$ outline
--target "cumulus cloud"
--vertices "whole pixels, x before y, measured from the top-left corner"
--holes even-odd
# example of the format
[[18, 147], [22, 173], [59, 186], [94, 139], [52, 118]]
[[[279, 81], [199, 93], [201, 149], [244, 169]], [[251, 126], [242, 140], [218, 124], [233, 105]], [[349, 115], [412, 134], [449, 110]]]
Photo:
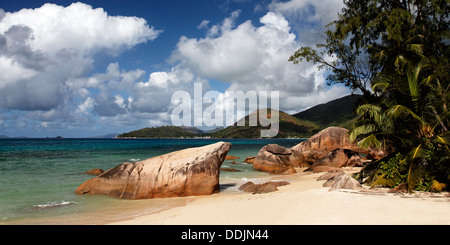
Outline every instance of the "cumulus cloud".
[[101, 8], [93, 9], [92, 6], [78, 2], [65, 7], [54, 4], [46, 4], [39, 8], [33, 9], [23, 9], [14, 13], [6, 13], [0, 24], [0, 32], [4, 32], [13, 26], [21, 25], [26, 26], [33, 31], [33, 39], [28, 40], [32, 47], [38, 50], [42, 50], [46, 52], [55, 53], [64, 49], [75, 50], [83, 52], [87, 52], [102, 49], [107, 49], [111, 51], [119, 51], [124, 48], [129, 48], [145, 41], [155, 39], [161, 32], [148, 25], [145, 19], [134, 17], [110, 16]]
[[134, 95], [132, 105], [135, 111], [152, 113], [163, 112], [168, 113], [173, 107], [171, 100], [172, 94], [176, 91], [185, 91], [189, 93], [193, 96], [194, 90], [193, 83], [201, 83], [205, 91], [210, 88], [207, 80], [195, 76], [190, 70], [179, 66], [175, 66], [169, 72], [157, 72], [151, 73], [147, 82], [140, 82], [136, 83], [133, 92]]
[[276, 0], [268, 5], [268, 9], [276, 13], [279, 13], [288, 18], [291, 25], [294, 26], [295, 31], [299, 34], [299, 39], [303, 42], [310, 45], [321, 42], [323, 42], [322, 33], [326, 30], [325, 26], [338, 18], [338, 13], [344, 6], [343, 0], [323, 0], [319, 1], [311, 0], [296, 0], [282, 1]]
[[[325, 86], [324, 71], [318, 71], [317, 67], [310, 63], [303, 63], [296, 65], [288, 61], [289, 57], [303, 44], [297, 40], [296, 34], [292, 33], [288, 20], [280, 13], [269, 12], [259, 19], [261, 26], [257, 27], [248, 21], [236, 26], [235, 21], [239, 12], [234, 12], [230, 17], [225, 19], [221, 24], [212, 26], [208, 31], [205, 38], [198, 39], [185, 37], [181, 37], [171, 58], [193, 71], [201, 77], [223, 81], [230, 84], [229, 91], [280, 91], [280, 108], [292, 113], [319, 103], [340, 97], [347, 91], [345, 89], [331, 90]], [[314, 96], [326, 94], [328, 96]]]
[[286, 2], [276, 1], [272, 2], [269, 6], [270, 10], [275, 12], [282, 13], [286, 16], [291, 17], [301, 18], [305, 21], [310, 22], [319, 22], [323, 25], [326, 25], [338, 17], [337, 13], [345, 6], [342, 0], [323, 0], [319, 1], [307, 0], [291, 0]]
[[147, 24], [146, 20], [136, 17], [110, 16], [101, 8], [94, 9], [89, 5], [77, 2], [65, 7], [54, 4], [46, 4], [39, 8], [33, 9], [23, 9], [15, 13], [4, 12], [0, 13], [0, 56], [0, 107], [12, 109], [49, 111], [58, 107], [66, 101], [71, 94], [70, 87], [67, 83], [85, 75], [92, 68], [94, 55], [99, 52], [105, 52], [111, 55], [115, 55], [140, 43], [155, 39], [160, 32]]
[[[230, 84], [227, 91], [269, 91], [279, 91], [280, 109], [292, 113], [349, 93], [345, 87], [329, 87], [325, 85], [324, 71], [318, 71], [316, 66], [309, 63], [293, 64], [287, 60], [296, 50], [307, 42], [305, 37], [308, 33], [295, 32], [297, 17], [304, 15], [312, 22], [325, 23], [328, 17], [321, 16], [332, 13], [313, 1], [292, 0], [285, 2], [274, 1], [268, 6], [271, 11], [262, 16], [257, 24], [247, 21], [237, 23], [241, 10], [233, 11], [229, 17], [216, 24], [204, 19], [196, 28], [205, 32], [203, 38], [181, 37], [170, 57], [173, 67], [167, 70], [148, 73], [141, 69], [123, 70], [117, 62], [110, 63], [102, 73], [90, 74], [97, 53], [104, 53], [114, 56], [141, 43], [154, 40], [161, 32], [148, 25], [145, 19], [135, 17], [111, 16], [100, 8], [95, 9], [84, 3], [75, 3], [67, 7], [47, 3], [38, 9], [25, 9], [12, 13], [0, 11], [0, 110], [16, 110], [16, 114], [7, 112], [1, 119], [1, 126], [10, 125], [12, 121], [21, 122], [14, 124], [39, 129], [50, 129], [82, 127], [112, 129], [119, 126], [123, 132], [145, 126], [158, 126], [171, 124], [170, 112], [178, 105], [170, 99], [174, 91], [186, 91], [193, 97], [195, 83], [202, 83], [203, 93], [211, 89], [208, 81], [216, 80]], [[211, 94], [215, 102], [223, 107], [226, 102], [224, 93]]]

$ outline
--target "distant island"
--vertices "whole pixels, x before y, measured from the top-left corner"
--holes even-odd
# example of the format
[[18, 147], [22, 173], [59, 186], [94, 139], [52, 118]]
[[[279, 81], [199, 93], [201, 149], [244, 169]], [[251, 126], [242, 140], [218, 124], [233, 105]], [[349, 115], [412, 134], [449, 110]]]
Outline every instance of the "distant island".
[[[318, 105], [299, 113], [291, 115], [279, 110], [279, 132], [276, 138], [308, 138], [321, 130], [330, 126], [337, 126], [351, 129], [353, 120], [355, 119], [354, 108], [358, 101], [362, 99], [362, 95], [351, 95], [331, 101], [327, 103]], [[117, 135], [117, 138], [206, 138], [259, 138], [261, 129], [266, 129], [258, 123], [256, 126], [237, 126], [237, 121], [234, 125], [224, 128], [219, 128], [206, 132], [194, 127], [181, 127], [173, 126], [149, 127]], [[245, 120], [246, 124], [248, 125], [250, 115], [254, 113], [259, 113], [256, 111], [238, 121]]]

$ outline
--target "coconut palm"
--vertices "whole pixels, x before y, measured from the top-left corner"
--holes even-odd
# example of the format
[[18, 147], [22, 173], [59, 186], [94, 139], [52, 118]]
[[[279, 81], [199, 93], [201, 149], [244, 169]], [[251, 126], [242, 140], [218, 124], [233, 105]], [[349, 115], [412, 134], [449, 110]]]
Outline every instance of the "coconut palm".
[[400, 54], [395, 62], [396, 74], [379, 74], [371, 88], [381, 96], [380, 104], [369, 104], [361, 105], [357, 110], [358, 118], [349, 136], [352, 141], [359, 139], [358, 144], [362, 147], [374, 147], [382, 149], [390, 154], [385, 158], [370, 164], [361, 171], [359, 178], [369, 177], [365, 182], [372, 186], [379, 185], [393, 187], [401, 182], [406, 182], [409, 191], [416, 189], [428, 189], [441, 190], [449, 181], [450, 176], [448, 126], [447, 95], [448, 85], [444, 90], [442, 84], [434, 75], [427, 59], [418, 52], [418, 61], [407, 59]]

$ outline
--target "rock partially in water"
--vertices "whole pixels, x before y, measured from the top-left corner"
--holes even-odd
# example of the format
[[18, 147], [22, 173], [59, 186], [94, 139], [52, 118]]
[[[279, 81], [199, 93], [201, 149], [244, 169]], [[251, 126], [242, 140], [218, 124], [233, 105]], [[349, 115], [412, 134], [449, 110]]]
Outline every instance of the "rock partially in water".
[[165, 197], [208, 195], [219, 191], [219, 178], [220, 168], [231, 146], [231, 143], [221, 142], [201, 147], [191, 148], [173, 152], [141, 161], [130, 163], [124, 163], [113, 168], [96, 177], [85, 182], [78, 187], [75, 192], [77, 194], [101, 194], [126, 199], [141, 199]]
[[292, 165], [293, 155], [291, 150], [276, 144], [270, 144], [265, 146], [260, 150], [255, 159], [253, 163], [253, 169], [261, 171], [268, 172], [272, 174], [294, 174], [297, 172]]
[[89, 170], [83, 173], [86, 174], [95, 175], [97, 176], [103, 173], [105, 171], [102, 169], [93, 169]]

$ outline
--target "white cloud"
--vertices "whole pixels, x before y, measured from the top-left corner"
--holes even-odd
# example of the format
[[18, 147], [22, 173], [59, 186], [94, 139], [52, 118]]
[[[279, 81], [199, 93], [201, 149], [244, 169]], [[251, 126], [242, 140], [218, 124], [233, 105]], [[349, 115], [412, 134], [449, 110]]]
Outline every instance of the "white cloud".
[[208, 81], [204, 79], [196, 77], [190, 70], [179, 66], [175, 66], [169, 72], [157, 72], [151, 73], [147, 82], [138, 82], [133, 89], [133, 100], [132, 104], [134, 111], [145, 112], [149, 113], [166, 112], [170, 111], [172, 106], [171, 101], [172, 94], [176, 91], [186, 91], [193, 95], [193, 83], [202, 83], [204, 89], [209, 89]]
[[1, 72], [0, 75], [0, 85], [0, 89], [2, 89], [6, 86], [9, 85], [15, 81], [28, 79], [34, 76], [37, 72], [31, 69], [26, 68], [24, 67], [20, 64], [12, 60], [2, 56], [0, 56], [0, 70], [3, 71], [9, 71], [7, 72]]
[[95, 104], [95, 100], [90, 97], [88, 97], [78, 106], [75, 112], [76, 113], [83, 115], [89, 115], [90, 111], [94, 106]]
[[343, 0], [322, 0], [318, 1], [314, 0], [294, 0], [284, 1], [274, 0], [268, 7], [269, 10], [283, 15], [288, 19], [290, 24], [298, 35], [298, 39], [308, 45], [313, 45], [317, 43], [323, 43], [323, 33], [328, 28], [324, 27], [338, 18], [338, 13], [344, 6]]
[[205, 19], [206, 20], [204, 20], [196, 27], [199, 29], [203, 29], [208, 28], [208, 25], [210, 21]]
[[[303, 45], [292, 32], [288, 20], [280, 13], [269, 12], [260, 19], [261, 26], [257, 27], [247, 21], [235, 27], [233, 23], [236, 19], [236, 13], [226, 19], [219, 25], [214, 25], [205, 37], [200, 39], [181, 37], [171, 59], [177, 61], [183, 66], [191, 70], [199, 76], [208, 79], [214, 79], [230, 83], [229, 91], [280, 91], [280, 106], [282, 110], [294, 112], [345, 95], [346, 89], [328, 90], [325, 84], [325, 71], [318, 71], [317, 66], [306, 62], [296, 65], [288, 61], [289, 57]], [[216, 35], [210, 35], [213, 28]]]
[[343, 0], [319, 0], [321, 1], [313, 0], [291, 0], [286, 2], [274, 1], [269, 5], [269, 9], [274, 12], [281, 13], [289, 18], [302, 19], [303, 22], [319, 22], [323, 26], [338, 18], [337, 14], [344, 6]]
[[113, 51], [118, 51], [123, 48], [130, 48], [140, 43], [155, 39], [160, 32], [149, 26], [144, 19], [135, 17], [114, 16], [110, 16], [101, 8], [94, 9], [89, 5], [78, 2], [65, 7], [54, 4], [46, 4], [39, 8], [33, 9], [23, 9], [14, 13], [6, 13], [0, 24], [0, 33], [6, 32], [11, 26], [23, 25], [29, 27], [33, 32], [33, 39], [29, 40], [30, 45], [35, 49], [54, 54], [63, 49], [76, 50], [84, 52], [89, 52], [93, 50], [106, 49]]
[[[88, 95], [84, 89], [100, 82], [94, 79], [86, 82], [82, 79], [94, 64], [94, 55], [100, 52], [104, 52], [115, 55], [138, 44], [157, 38], [160, 32], [147, 24], [146, 20], [136, 17], [110, 16], [101, 8], [94, 9], [89, 5], [77, 2], [65, 7], [53, 4], [46, 4], [39, 8], [33, 9], [25, 9], [12, 13], [1, 13], [0, 24], [0, 107], [11, 109], [49, 111], [57, 108], [61, 109], [71, 99], [74, 94]], [[127, 78], [123, 77], [118, 83], [125, 87]], [[74, 84], [82, 80], [84, 84]], [[75, 87], [77, 91], [71, 90]], [[133, 79], [128, 79], [129, 83]]]

